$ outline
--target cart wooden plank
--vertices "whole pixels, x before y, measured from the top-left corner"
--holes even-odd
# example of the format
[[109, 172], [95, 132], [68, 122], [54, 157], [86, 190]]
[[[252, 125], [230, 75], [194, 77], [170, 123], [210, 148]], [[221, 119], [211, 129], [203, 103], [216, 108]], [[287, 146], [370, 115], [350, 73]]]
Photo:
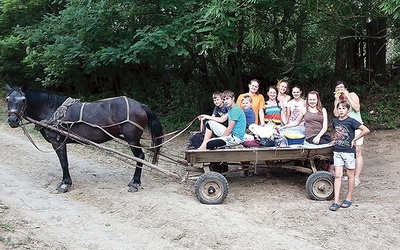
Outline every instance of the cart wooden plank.
[[211, 150], [185, 150], [185, 158], [187, 162], [191, 164], [217, 162], [244, 162], [248, 161], [252, 162], [278, 160], [308, 160], [317, 156], [331, 156], [333, 153], [333, 145], [297, 145], [299, 146], [281, 147], [265, 147], [243, 148], [234, 148]]

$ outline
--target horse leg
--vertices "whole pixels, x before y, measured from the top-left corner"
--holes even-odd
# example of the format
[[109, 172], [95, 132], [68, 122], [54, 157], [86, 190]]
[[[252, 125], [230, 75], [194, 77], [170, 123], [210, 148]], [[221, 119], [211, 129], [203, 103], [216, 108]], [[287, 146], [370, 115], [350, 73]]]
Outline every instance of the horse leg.
[[67, 153], [67, 148], [65, 143], [62, 143], [62, 144], [54, 142], [52, 145], [59, 159], [59, 161], [63, 171], [63, 178], [61, 182], [58, 185], [56, 189], [59, 193], [63, 193], [67, 192], [72, 185], [72, 179], [71, 179], [68, 166], [69, 166], [68, 162]]
[[[137, 162], [133, 178], [129, 183], [128, 185], [129, 187], [128, 192], [137, 192], [139, 187], [141, 183], [141, 176], [143, 163]], [[143, 160], [145, 157], [145, 156], [142, 149], [138, 148], [131, 147], [131, 151], [133, 152], [134, 156]], [[133, 144], [136, 145], [138, 144]]]

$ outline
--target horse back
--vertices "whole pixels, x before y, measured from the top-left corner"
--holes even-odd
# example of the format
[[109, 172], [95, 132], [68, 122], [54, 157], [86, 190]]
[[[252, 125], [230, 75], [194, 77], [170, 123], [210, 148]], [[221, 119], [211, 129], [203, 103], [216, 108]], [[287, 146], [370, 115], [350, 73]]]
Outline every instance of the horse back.
[[92, 102], [76, 103], [68, 107], [66, 114], [61, 120], [64, 122], [73, 122], [77, 123], [82, 122], [93, 124], [99, 126], [108, 126], [120, 123], [126, 121], [132, 121], [141, 125], [141, 126], [145, 126], [147, 122], [147, 118], [145, 110], [142, 107], [141, 103], [133, 99], [122, 96], [120, 97], [111, 98]]

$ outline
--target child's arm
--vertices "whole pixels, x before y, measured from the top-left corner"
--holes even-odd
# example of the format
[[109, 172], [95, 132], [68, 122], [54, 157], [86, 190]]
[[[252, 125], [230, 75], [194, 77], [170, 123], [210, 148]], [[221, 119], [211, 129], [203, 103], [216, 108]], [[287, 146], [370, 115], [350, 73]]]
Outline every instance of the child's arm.
[[259, 109], [259, 114], [258, 114], [259, 116], [259, 120], [260, 126], [264, 126], [265, 125], [264, 116], [264, 109], [262, 108]]
[[327, 112], [325, 108], [322, 108], [323, 120], [323, 124], [321, 125], [323, 125], [321, 130], [318, 134], [317, 137], [322, 137], [320, 136], [324, 135], [328, 128], [328, 119]]
[[352, 146], [355, 146], [356, 145], [356, 141], [362, 137], [368, 134], [369, 132], [370, 134], [370, 130], [364, 125], [361, 125], [357, 128], [361, 130], [361, 133], [354, 138], [352, 142]]
[[360, 110], [360, 103], [359, 98], [356, 93], [352, 92], [350, 93], [348, 93], [347, 96], [349, 102], [353, 110], [357, 112]]
[[296, 120], [284, 125], [284, 126], [281, 127], [281, 129], [286, 128], [293, 127], [299, 125], [303, 118], [305, 113], [305, 107], [303, 107], [301, 111], [296, 119]]
[[229, 136], [231, 134], [234, 127], [236, 123], [236, 121], [235, 120], [231, 120], [228, 125], [228, 126], [222, 135], [223, 136]]
[[211, 120], [221, 123], [225, 122], [228, 118], [228, 115], [226, 114], [222, 115], [224, 116], [219, 117], [207, 115], [202, 114], [204, 115], [200, 115], [199, 118], [201, 120]]

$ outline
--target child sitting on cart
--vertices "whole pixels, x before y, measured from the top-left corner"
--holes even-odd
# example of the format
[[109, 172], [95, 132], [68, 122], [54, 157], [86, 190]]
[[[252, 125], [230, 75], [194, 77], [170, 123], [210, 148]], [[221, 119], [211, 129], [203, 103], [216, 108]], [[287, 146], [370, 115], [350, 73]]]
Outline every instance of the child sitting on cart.
[[[225, 106], [223, 98], [222, 93], [218, 91], [215, 91], [212, 96], [213, 100], [215, 106], [213, 112], [211, 116], [216, 117], [220, 117], [228, 113], [228, 108]], [[200, 123], [200, 129], [201, 133], [204, 133], [205, 132], [205, 128], [204, 123], [205, 125], [206, 120], [202, 120], [200, 116], [199, 115]], [[222, 124], [226, 126], [228, 125], [226, 121]]]
[[[208, 115], [200, 115], [199, 117], [201, 121], [206, 120], [205, 125], [205, 133], [203, 142], [198, 149], [216, 149], [220, 147], [229, 146], [233, 146], [241, 144], [245, 140], [246, 122], [246, 118], [244, 113], [240, 106], [235, 103], [235, 96], [233, 92], [229, 90], [225, 90], [222, 95], [225, 103], [228, 109], [228, 113], [220, 117], [215, 117]], [[222, 123], [228, 120], [228, 127], [225, 127]], [[214, 133], [218, 137], [212, 138], [212, 137]]]

